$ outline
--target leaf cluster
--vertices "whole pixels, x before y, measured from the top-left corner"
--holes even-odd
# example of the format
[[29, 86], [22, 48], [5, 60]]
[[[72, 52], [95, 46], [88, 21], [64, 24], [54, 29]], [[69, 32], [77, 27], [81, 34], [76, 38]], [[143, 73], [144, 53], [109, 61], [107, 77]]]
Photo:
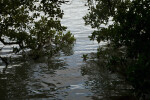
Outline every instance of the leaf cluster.
[[[150, 80], [150, 78], [147, 78], [150, 71], [149, 61], [150, 57], [150, 52], [149, 54], [150, 48], [150, 27], [149, 29], [150, 23], [150, 1], [148, 0], [93, 0], [88, 0], [89, 8], [89, 12], [84, 18], [86, 26], [87, 25], [91, 25], [92, 28], [98, 29], [94, 31], [90, 37], [92, 41], [93, 40], [96, 39], [99, 43], [102, 41], [109, 41], [114, 48], [118, 48], [125, 47], [125, 52], [126, 52], [124, 60], [126, 58], [130, 59], [132, 63], [128, 64], [130, 65], [125, 65], [127, 70], [128, 77], [127, 78], [135, 88], [142, 89], [140, 90], [145, 91], [149, 90], [145, 88], [148, 81], [146, 80]], [[119, 58], [116, 56], [114, 56], [111, 61], [118, 63], [118, 60], [120, 63], [120, 60], [113, 58]], [[105, 24], [105, 27], [101, 27], [104, 26]], [[146, 90], [141, 90], [144, 89]]]
[[27, 49], [35, 51], [40, 51], [45, 52], [43, 51], [46, 47], [53, 48], [62, 48], [62, 45], [66, 45], [74, 43], [75, 38], [73, 36], [69, 31], [67, 34], [63, 34], [63, 31], [67, 30], [66, 29], [66, 27], [61, 25], [60, 18], [61, 20], [63, 16], [63, 12], [60, 8], [60, 5], [66, 1], [52, 0], [1, 0], [0, 3], [0, 40], [4, 45], [8, 45], [17, 44], [20, 46], [14, 48], [14, 52], [24, 51]]

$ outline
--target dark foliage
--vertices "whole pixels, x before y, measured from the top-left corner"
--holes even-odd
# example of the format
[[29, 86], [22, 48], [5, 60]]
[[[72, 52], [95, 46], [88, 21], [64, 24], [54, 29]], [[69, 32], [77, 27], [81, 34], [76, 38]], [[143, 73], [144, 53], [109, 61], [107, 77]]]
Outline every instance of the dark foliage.
[[[53, 0], [0, 0], [0, 41], [4, 46], [9, 45], [17, 44], [18, 46], [13, 48], [13, 52], [16, 53], [20, 52], [26, 54], [26, 50], [31, 51], [29, 55], [34, 55], [33, 59], [34, 58], [38, 58], [40, 55], [47, 54], [54, 55], [55, 53], [59, 51], [65, 46], [73, 44], [75, 40], [74, 36], [69, 32], [65, 33], [65, 34], [62, 32], [66, 30], [66, 27], [61, 25], [60, 18], [61, 20], [63, 16], [63, 12], [60, 8], [61, 4], [66, 2], [67, 1]], [[3, 58], [2, 59], [4, 62]]]
[[[90, 37], [93, 41], [93, 39], [97, 39], [98, 42], [105, 41], [110, 41], [111, 45], [115, 48], [125, 47], [125, 55], [118, 57], [126, 61], [126, 65], [124, 62], [124, 64], [126, 71], [126, 77], [129, 82], [134, 86], [134, 88], [140, 91], [140, 96], [143, 93], [147, 93], [150, 89], [150, 78], [148, 73], [150, 73], [150, 21], [150, 1], [148, 0], [93, 0], [88, 0], [90, 12], [84, 17], [86, 24], [90, 24], [93, 28], [97, 28], [97, 30], [93, 32]], [[120, 62], [122, 61], [114, 60], [113, 58], [113, 62]], [[101, 27], [102, 25], [106, 25], [105, 27]], [[113, 57], [117, 59], [117, 56]], [[111, 21], [113, 23], [110, 23], [110, 19]], [[128, 60], [126, 59], [130, 59], [130, 61]], [[132, 63], [127, 63], [130, 62]]]

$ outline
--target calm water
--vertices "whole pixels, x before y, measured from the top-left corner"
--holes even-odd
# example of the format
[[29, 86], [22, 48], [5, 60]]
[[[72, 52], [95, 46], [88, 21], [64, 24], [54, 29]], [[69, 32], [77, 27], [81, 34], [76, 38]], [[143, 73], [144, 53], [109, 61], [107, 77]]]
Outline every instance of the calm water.
[[[36, 61], [32, 61], [32, 60], [24, 62], [18, 55], [13, 59], [12, 64], [8, 66], [7, 75], [1, 75], [0, 86], [0, 94], [2, 99], [11, 100], [21, 99], [50, 100], [59, 100], [63, 99], [68, 100], [90, 100], [94, 99], [95, 100], [105, 98], [111, 96], [121, 96], [126, 94], [129, 87], [126, 84], [117, 74], [112, 74], [93, 60], [89, 60], [88, 62], [83, 62], [82, 58], [81, 58], [83, 54], [90, 54], [96, 52], [98, 46], [104, 45], [106, 43], [97, 44], [97, 41], [90, 41], [88, 37], [93, 30], [89, 26], [85, 26], [82, 18], [88, 11], [86, 6], [84, 6], [87, 0], [74, 0], [67, 4], [62, 5], [62, 9], [64, 10], [64, 17], [62, 20], [62, 24], [68, 27], [68, 29], [74, 34], [76, 39], [77, 39], [76, 43], [73, 48], [67, 48], [64, 52], [59, 54], [52, 58], [44, 57]], [[6, 47], [1, 53], [2, 55], [7, 54], [9, 56], [8, 52], [11, 51], [10, 47]], [[3, 63], [0, 67], [1, 71], [3, 67]]]

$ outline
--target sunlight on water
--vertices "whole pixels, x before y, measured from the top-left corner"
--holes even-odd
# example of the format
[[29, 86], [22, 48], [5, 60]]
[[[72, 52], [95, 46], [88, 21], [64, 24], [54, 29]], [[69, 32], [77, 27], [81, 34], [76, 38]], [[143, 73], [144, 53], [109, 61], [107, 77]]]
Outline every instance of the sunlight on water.
[[70, 89], [85, 89], [83, 84], [78, 84], [76, 85], [70, 85]]

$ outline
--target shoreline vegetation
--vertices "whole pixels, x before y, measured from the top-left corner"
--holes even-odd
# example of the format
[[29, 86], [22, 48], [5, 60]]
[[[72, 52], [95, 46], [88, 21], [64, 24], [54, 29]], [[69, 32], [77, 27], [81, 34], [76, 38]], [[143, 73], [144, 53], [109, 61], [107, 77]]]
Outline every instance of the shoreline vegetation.
[[[135, 96], [139, 99], [146, 99], [148, 95], [149, 97], [150, 87], [150, 79], [149, 75], [150, 71], [150, 38], [150, 27], [149, 29], [150, 22], [149, 17], [150, 19], [150, 1], [148, 0], [95, 0], [88, 0], [89, 13], [85, 16], [82, 18], [85, 20], [85, 24], [87, 25], [91, 25], [92, 28], [98, 29], [94, 31], [90, 37], [91, 40], [95, 40], [99, 43], [102, 41], [109, 41], [109, 44], [105, 47], [98, 49], [97, 56], [100, 60], [103, 59], [106, 64], [105, 66], [112, 70], [114, 72], [118, 72], [122, 74], [129, 83], [130, 84], [134, 87], [135, 91], [134, 90]], [[112, 24], [109, 24], [110, 20], [108, 19], [112, 18]], [[101, 25], [105, 25], [108, 27], [101, 27]]]
[[[118, 96], [118, 100], [120, 98], [124, 99], [130, 98], [133, 100], [148, 100], [150, 95], [150, 36], [150, 0], [86, 0], [89, 2], [85, 5], [89, 7], [89, 12], [83, 18], [85, 22], [85, 25], [89, 25], [96, 30], [93, 32], [89, 38], [92, 40], [97, 40], [98, 43], [104, 42], [108, 42], [108, 44], [97, 49], [97, 52], [93, 59], [97, 59], [95, 63], [96, 65], [98, 61], [99, 66], [105, 69], [109, 69], [112, 73], [117, 73], [124, 77], [125, 81], [131, 85], [132, 94], [123, 98], [123, 97]], [[60, 5], [69, 1], [51, 0], [14, 0], [16, 1], [8, 0], [0, 0], [0, 41], [4, 46], [8, 46], [17, 45], [12, 47], [12, 53], [17, 55], [17, 54], [22, 56], [21, 60], [30, 60], [31, 59], [35, 61], [42, 57], [47, 56], [47, 59], [49, 59], [59, 52], [64, 52], [71, 50], [76, 40], [74, 36], [70, 31], [66, 32], [67, 27], [63, 26], [60, 21], [63, 17], [64, 12], [61, 9]], [[7, 75], [12, 76], [6, 71], [11, 60], [14, 60], [12, 54], [8, 57], [4, 54], [5, 55], [0, 55], [1, 65], [5, 64], [5, 68], [3, 70], [0, 74], [0, 90], [7, 92], [6, 87]], [[81, 69], [81, 74], [85, 75], [88, 74], [92, 76], [92, 73], [89, 66], [89, 71], [84, 71], [88, 69], [85, 67]], [[82, 59], [88, 63], [89, 58], [88, 54], [83, 54]], [[0, 52], [2, 52], [5, 47], [1, 47]], [[105, 99], [113, 99], [113, 96]], [[100, 70], [94, 69], [93, 71], [102, 71]], [[21, 80], [23, 76], [18, 76]], [[2, 93], [4, 96], [4, 100], [6, 94]], [[112, 24], [109, 23], [111, 18]], [[105, 25], [107, 27], [100, 27]], [[54, 64], [53, 67], [57, 67]], [[19, 70], [23, 68], [19, 68], [18, 72]], [[15, 80], [11, 79], [14, 81], [15, 85]], [[63, 49], [67, 48], [68, 50]]]
[[[52, 56], [63, 49], [64, 47], [73, 45], [76, 39], [74, 37], [71, 32], [63, 32], [66, 31], [67, 27], [61, 25], [61, 23], [60, 19], [62, 19], [64, 14], [62, 10], [60, 9], [60, 5], [66, 1], [61, 1], [57, 0], [53, 1], [54, 0], [29, 0], [31, 1], [21, 0], [23, 1], [17, 0], [13, 1], [9, 0], [1, 0], [0, 3], [0, 16], [1, 14], [0, 21], [0, 42], [5, 46], [13, 46], [12, 48], [12, 53], [16, 54], [20, 54], [24, 56], [25, 57], [30, 57], [26, 59], [34, 58], [32, 59], [38, 59], [40, 56], [49, 55], [50, 58]], [[9, 61], [12, 56], [6, 57], [5, 55], [3, 56], [0, 55], [0, 58], [5, 65], [6, 66], [3, 71], [3, 74], [7, 68]], [[3, 50], [3, 46], [0, 50], [1, 51]]]

